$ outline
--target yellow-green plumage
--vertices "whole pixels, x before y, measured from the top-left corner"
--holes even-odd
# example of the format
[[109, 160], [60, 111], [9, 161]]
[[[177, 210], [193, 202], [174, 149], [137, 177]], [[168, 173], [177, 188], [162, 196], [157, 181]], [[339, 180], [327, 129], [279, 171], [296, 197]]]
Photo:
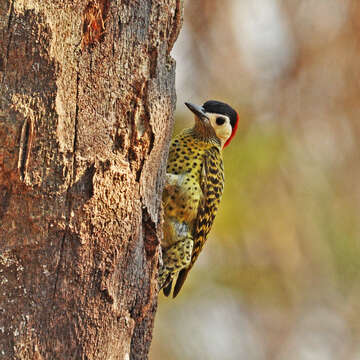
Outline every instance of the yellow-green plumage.
[[205, 242], [214, 220], [223, 190], [224, 182], [224, 175], [220, 141], [215, 137], [205, 138], [199, 137], [195, 128], [185, 130], [173, 139], [170, 148], [167, 169], [167, 178], [163, 194], [164, 218], [164, 238], [162, 242], [163, 256], [163, 265], [160, 270], [159, 279], [160, 288], [164, 288], [165, 296], [170, 294], [173, 281], [177, 274], [177, 279], [174, 290], [174, 297], [178, 294], [189, 272], [197, 258]]

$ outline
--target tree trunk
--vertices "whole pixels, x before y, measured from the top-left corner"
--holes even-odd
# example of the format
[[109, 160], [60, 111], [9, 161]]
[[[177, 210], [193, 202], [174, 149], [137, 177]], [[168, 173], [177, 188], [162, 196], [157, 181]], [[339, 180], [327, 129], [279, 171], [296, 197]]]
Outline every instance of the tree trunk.
[[157, 302], [157, 271], [161, 230], [161, 195], [175, 103], [174, 76], [174, 63], [169, 54], [181, 25], [182, 12], [180, 0], [91, 0], [0, 0], [0, 305], [0, 359], [147, 359]]

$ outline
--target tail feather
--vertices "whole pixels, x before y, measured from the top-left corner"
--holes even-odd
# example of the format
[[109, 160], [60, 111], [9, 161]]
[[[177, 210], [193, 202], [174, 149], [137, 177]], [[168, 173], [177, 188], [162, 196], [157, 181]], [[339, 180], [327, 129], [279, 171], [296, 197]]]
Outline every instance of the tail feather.
[[174, 289], [173, 294], [173, 298], [175, 298], [177, 296], [181, 289], [187, 277], [189, 270], [189, 268], [183, 268], [179, 273], [177, 279]]
[[172, 280], [163, 288], [163, 292], [166, 297], [168, 297], [170, 295], [172, 287]]

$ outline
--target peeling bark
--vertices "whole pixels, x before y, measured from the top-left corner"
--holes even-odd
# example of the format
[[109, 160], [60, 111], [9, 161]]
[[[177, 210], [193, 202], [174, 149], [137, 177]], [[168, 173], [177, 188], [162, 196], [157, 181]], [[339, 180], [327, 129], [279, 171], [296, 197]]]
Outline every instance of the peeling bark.
[[161, 230], [161, 196], [175, 103], [174, 77], [175, 65], [169, 54], [181, 26], [182, 5], [180, 0], [126, 1], [94, 0], [90, 1], [20, 0], [0, 0], [0, 305], [0, 359], [147, 359], [157, 302], [157, 271]]

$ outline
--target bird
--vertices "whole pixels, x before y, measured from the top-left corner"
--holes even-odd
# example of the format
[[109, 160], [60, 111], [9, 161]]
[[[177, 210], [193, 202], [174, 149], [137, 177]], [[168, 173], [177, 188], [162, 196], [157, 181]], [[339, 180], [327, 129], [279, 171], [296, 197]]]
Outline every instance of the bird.
[[173, 299], [177, 296], [200, 253], [206, 241], [216, 215], [224, 187], [224, 172], [222, 151], [231, 141], [235, 135], [239, 122], [239, 115], [231, 106], [223, 102], [215, 100], [208, 100], [201, 106], [186, 102], [187, 107], [194, 115], [195, 122], [193, 127], [184, 130], [172, 139], [169, 151], [165, 183], [162, 198], [164, 212], [163, 237], [161, 241], [162, 257], [162, 266], [160, 266], [158, 280], [160, 290], [162, 289], [165, 296], [169, 296], [174, 282]]

